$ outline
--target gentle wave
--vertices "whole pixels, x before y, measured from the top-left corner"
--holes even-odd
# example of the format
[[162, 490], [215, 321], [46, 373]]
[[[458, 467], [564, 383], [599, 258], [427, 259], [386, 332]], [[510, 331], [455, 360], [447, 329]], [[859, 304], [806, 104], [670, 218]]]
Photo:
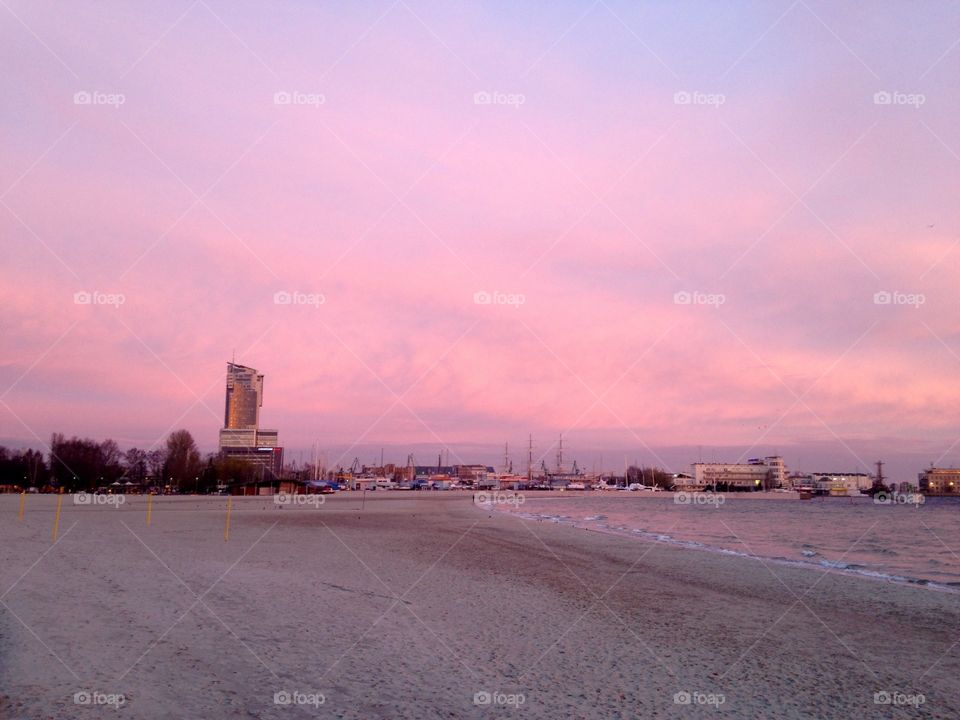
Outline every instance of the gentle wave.
[[[918, 578], [870, 569], [860, 564], [822, 558], [818, 559], [819, 553], [813, 550], [802, 550], [801, 554], [808, 560], [778, 556], [766, 556], [704, 543], [694, 540], [676, 538], [668, 534], [629, 527], [623, 524], [612, 525], [599, 521], [607, 519], [605, 515], [595, 515], [579, 518], [563, 515], [518, 511], [494, 507], [492, 503], [482, 503], [486, 507], [497, 509], [523, 519], [564, 524], [581, 529], [661, 543], [676, 547], [744, 558], [760, 562], [773, 562], [784, 565], [856, 576], [879, 581], [923, 587], [939, 591], [960, 594], [960, 582], [941, 583], [922, 578]], [[808, 549], [810, 544], [803, 544]]]

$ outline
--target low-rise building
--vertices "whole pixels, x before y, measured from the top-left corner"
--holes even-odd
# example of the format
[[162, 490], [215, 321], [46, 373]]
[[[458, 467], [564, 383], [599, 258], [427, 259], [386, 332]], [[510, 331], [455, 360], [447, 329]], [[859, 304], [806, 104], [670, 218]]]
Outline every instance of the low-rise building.
[[873, 477], [865, 473], [831, 472], [816, 472], [811, 474], [814, 485], [818, 493], [837, 496], [856, 496], [861, 495], [873, 485]]
[[786, 487], [787, 473], [785, 462], [781, 456], [768, 456], [762, 459], [752, 459], [747, 462], [754, 464], [763, 464], [770, 468], [770, 488], [781, 488]]
[[765, 458], [754, 458], [745, 463], [707, 463], [699, 462], [692, 465], [692, 479], [683, 481], [681, 489], [696, 490], [710, 489], [717, 490], [754, 490], [769, 489], [782, 486], [786, 480], [786, 468], [782, 458], [778, 456], [770, 456]]
[[468, 484], [479, 482], [486, 481], [488, 476], [494, 474], [494, 468], [484, 465], [476, 464], [472, 465], [461, 464], [453, 466], [454, 475], [463, 483]]
[[919, 474], [918, 478], [920, 491], [929, 494], [955, 494], [960, 492], [960, 468], [939, 468], [931, 466]]
[[786, 479], [783, 487], [787, 489], [795, 490], [804, 489], [802, 490], [815, 489], [815, 483], [813, 475], [806, 473], [796, 472], [788, 475]]

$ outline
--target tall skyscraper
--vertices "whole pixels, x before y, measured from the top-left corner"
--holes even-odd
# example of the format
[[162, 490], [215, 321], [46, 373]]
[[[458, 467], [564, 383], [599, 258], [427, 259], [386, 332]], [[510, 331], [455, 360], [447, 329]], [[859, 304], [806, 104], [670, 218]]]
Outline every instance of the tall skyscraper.
[[224, 429], [257, 429], [259, 425], [259, 410], [262, 405], [264, 375], [258, 373], [255, 369], [229, 362], [227, 370], [225, 414]]
[[256, 369], [230, 362], [227, 366], [224, 427], [219, 432], [219, 447], [222, 455], [253, 463], [275, 477], [279, 476], [282, 469], [283, 448], [278, 445], [278, 430], [260, 429], [259, 424], [259, 412], [262, 405], [264, 375], [259, 373]]

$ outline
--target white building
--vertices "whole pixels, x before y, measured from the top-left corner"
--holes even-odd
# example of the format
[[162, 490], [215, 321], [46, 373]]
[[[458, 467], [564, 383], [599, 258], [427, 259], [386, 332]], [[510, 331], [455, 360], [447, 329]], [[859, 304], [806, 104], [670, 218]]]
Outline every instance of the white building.
[[814, 486], [820, 493], [838, 496], [856, 496], [864, 494], [864, 491], [872, 487], [873, 478], [865, 473], [848, 473], [816, 472], [811, 475]]
[[[762, 461], [758, 461], [765, 465], [771, 469], [771, 483], [770, 487], [775, 488], [787, 487], [787, 470], [783, 458], [779, 456], [766, 456]], [[750, 462], [754, 462], [752, 459]]]
[[746, 463], [696, 463], [692, 465], [693, 477], [686, 489], [699, 490], [706, 489], [755, 490], [768, 489], [783, 486], [786, 481], [786, 467], [781, 456], [769, 456], [761, 459], [757, 458], [751, 459]]

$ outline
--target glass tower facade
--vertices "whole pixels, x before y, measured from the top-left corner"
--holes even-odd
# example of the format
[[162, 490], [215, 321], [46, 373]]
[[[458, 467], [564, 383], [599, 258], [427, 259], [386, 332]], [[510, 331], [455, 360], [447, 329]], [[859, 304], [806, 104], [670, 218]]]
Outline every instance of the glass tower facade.
[[264, 376], [252, 368], [232, 363], [228, 364], [226, 386], [225, 429], [257, 429], [259, 424], [259, 410], [262, 405], [263, 387]]
[[221, 455], [244, 461], [262, 469], [261, 480], [271, 477], [276, 478], [282, 473], [283, 448], [278, 446], [278, 431], [259, 428], [259, 411], [262, 405], [264, 376], [255, 369], [231, 362], [227, 366], [225, 415], [224, 426], [220, 431], [219, 444]]

